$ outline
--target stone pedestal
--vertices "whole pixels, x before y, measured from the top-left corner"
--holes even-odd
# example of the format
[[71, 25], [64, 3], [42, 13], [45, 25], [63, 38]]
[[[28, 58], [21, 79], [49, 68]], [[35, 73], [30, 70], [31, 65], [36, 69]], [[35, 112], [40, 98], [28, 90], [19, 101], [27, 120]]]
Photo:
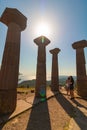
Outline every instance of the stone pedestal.
[[17, 9], [13, 9], [7, 8], [6, 9], [2, 15], [0, 21], [8, 26], [7, 35], [4, 51], [2, 60], [0, 76], [0, 114], [3, 113], [9, 113], [14, 111], [16, 106], [17, 89], [18, 83], [19, 67], [20, 50], [20, 43], [21, 31], [23, 31], [25, 29], [26, 25], [26, 20], [27, 20], [25, 16], [20, 13]]
[[50, 42], [51, 41], [44, 36], [41, 36], [37, 38], [33, 41], [37, 44], [35, 45], [38, 45], [38, 52], [37, 61], [37, 65], [36, 80], [35, 95], [37, 97], [45, 97], [46, 95], [46, 48], [45, 50], [46, 47]]
[[51, 90], [54, 91], [59, 91], [59, 76], [58, 63], [58, 54], [60, 51], [60, 49], [58, 48], [54, 48], [56, 49], [50, 50], [50, 52], [52, 55], [52, 65], [51, 78]]
[[87, 96], [87, 79], [86, 72], [86, 68], [85, 64], [86, 64], [84, 52], [84, 48], [87, 47], [87, 41], [85, 40], [81, 40], [83, 41], [79, 41], [72, 44], [72, 46], [75, 50], [76, 48], [76, 66], [77, 80], [77, 90], [79, 95], [82, 96]]

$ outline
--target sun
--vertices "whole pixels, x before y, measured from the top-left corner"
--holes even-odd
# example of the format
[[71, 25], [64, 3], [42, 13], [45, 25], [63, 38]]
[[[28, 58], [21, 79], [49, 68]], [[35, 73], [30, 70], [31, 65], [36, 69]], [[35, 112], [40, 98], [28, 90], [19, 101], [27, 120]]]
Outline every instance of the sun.
[[45, 22], [40, 22], [42, 23], [38, 23], [35, 30], [36, 34], [39, 36], [43, 35], [49, 37], [50, 33], [50, 29], [49, 24]]

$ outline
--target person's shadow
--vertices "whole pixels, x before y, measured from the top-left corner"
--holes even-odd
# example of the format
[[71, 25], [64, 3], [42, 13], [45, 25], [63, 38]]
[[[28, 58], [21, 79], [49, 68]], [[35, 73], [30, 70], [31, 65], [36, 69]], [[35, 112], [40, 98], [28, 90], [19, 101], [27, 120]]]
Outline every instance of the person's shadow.
[[[87, 106], [85, 106], [82, 104], [78, 102], [77, 98], [76, 98], [73, 100], [71, 101], [77, 105], [77, 107], [81, 107], [86, 109], [87, 111]], [[79, 97], [78, 99], [80, 99]], [[86, 99], [85, 101], [87, 101]], [[84, 99], [83, 98], [83, 100], [84, 100]]]

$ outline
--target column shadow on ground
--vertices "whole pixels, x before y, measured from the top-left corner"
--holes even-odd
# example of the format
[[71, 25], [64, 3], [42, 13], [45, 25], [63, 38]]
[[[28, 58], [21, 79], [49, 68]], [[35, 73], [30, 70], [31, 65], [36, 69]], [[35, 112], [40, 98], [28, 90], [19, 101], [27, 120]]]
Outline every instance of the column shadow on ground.
[[[32, 109], [29, 119], [26, 130], [51, 130], [51, 126], [50, 121], [49, 112], [48, 108], [47, 101], [42, 101], [44, 102], [40, 103], [34, 107]], [[37, 100], [35, 97], [34, 101], [34, 103], [36, 99]]]
[[[87, 122], [87, 118], [85, 114], [84, 116], [84, 113], [77, 108], [79, 107], [75, 107], [71, 104], [73, 103], [71, 103], [64, 97], [62, 93], [57, 93], [59, 94], [55, 95], [55, 97], [58, 102], [67, 113], [71, 118], [73, 118], [76, 123], [80, 128], [82, 130], [87, 130], [87, 124], [86, 126]], [[78, 102], [74, 100], [76, 99], [72, 100], [74, 104], [75, 102], [75, 104]], [[82, 121], [84, 121], [82, 124], [80, 119], [82, 119]], [[80, 103], [79, 105], [81, 105]]]

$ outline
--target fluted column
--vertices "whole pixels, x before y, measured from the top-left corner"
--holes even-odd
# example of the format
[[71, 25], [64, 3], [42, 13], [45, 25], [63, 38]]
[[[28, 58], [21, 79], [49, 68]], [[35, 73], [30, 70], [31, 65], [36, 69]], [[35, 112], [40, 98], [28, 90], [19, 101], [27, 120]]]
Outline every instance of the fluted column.
[[50, 52], [52, 55], [52, 65], [51, 78], [51, 90], [54, 91], [59, 91], [59, 76], [58, 63], [58, 54], [60, 51], [60, 49], [59, 48], [55, 48], [55, 49], [50, 50]]
[[20, 43], [21, 31], [23, 31], [25, 29], [26, 25], [26, 17], [22, 14], [16, 9], [6, 8], [4, 12], [1, 17], [0, 21], [6, 25], [8, 26], [6, 41], [3, 55], [1, 67], [0, 78], [0, 113], [9, 113], [14, 111], [16, 106], [17, 89], [18, 83], [19, 67], [20, 50]]
[[37, 61], [37, 65], [36, 80], [35, 95], [37, 97], [41, 97], [41, 96], [45, 97], [46, 95], [46, 47], [50, 42], [51, 41], [44, 36], [39, 36], [41, 37], [36, 38], [34, 41], [38, 47], [38, 52]]
[[79, 41], [72, 44], [72, 46], [75, 50], [76, 48], [76, 69], [77, 81], [77, 85], [78, 89], [77, 90], [79, 95], [82, 96], [87, 96], [87, 79], [86, 72], [86, 68], [85, 64], [86, 64], [84, 52], [84, 48], [87, 47], [87, 41], [85, 40], [81, 40], [83, 41]]

